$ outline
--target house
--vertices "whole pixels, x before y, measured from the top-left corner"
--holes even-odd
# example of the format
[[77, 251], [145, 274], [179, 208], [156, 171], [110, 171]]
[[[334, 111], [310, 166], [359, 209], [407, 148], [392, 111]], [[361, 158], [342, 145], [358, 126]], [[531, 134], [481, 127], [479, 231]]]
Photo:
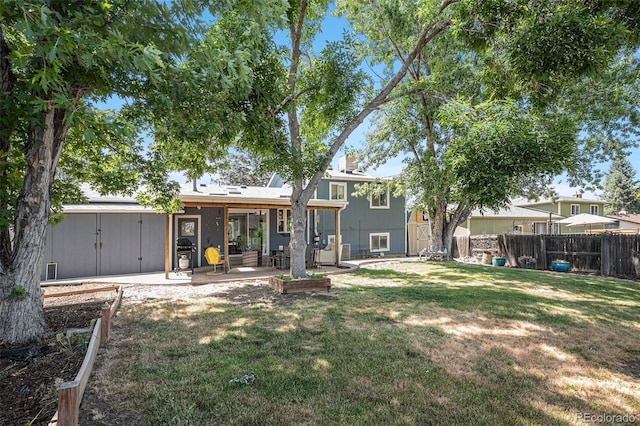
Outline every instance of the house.
[[[88, 204], [64, 206], [65, 220], [56, 226], [49, 226], [41, 275], [43, 280], [132, 273], [165, 271], [166, 275], [186, 261], [190, 268], [206, 266], [205, 249], [215, 247], [232, 268], [237, 265], [252, 266], [265, 265], [274, 252], [282, 251], [289, 244], [291, 212], [289, 207], [291, 188], [275, 176], [267, 187], [223, 186], [202, 184], [181, 186], [179, 197], [184, 207], [182, 211], [172, 215], [167, 215], [139, 205], [134, 199], [125, 197], [104, 197], [87, 189]], [[343, 251], [336, 254], [335, 263], [351, 257], [406, 253], [405, 199], [386, 193], [373, 199], [353, 196], [357, 184], [376, 182], [374, 178], [358, 171], [356, 163], [340, 159], [341, 168], [336, 172], [330, 171], [322, 180], [308, 206], [307, 243], [322, 248], [338, 239]]]
[[617, 226], [621, 232], [628, 233], [640, 233], [640, 214], [635, 213], [633, 214], [622, 212], [615, 215], [607, 215], [608, 218], [616, 220], [618, 225]]
[[[465, 223], [456, 230], [456, 235], [480, 235], [510, 233], [529, 234], [544, 234], [553, 233], [553, 226], [554, 222], [563, 218], [562, 216], [548, 211], [511, 205], [495, 211], [490, 209], [475, 209], [467, 219]], [[550, 222], [552, 226], [550, 233]]]
[[[348, 203], [340, 216], [340, 243], [343, 248], [342, 258], [347, 259], [351, 257], [358, 258], [385, 255], [406, 255], [406, 242], [407, 226], [405, 218], [406, 204], [405, 195], [395, 197], [387, 191], [377, 196], [370, 197], [354, 195], [359, 184], [375, 184], [379, 179], [368, 175], [358, 169], [358, 162], [352, 157], [343, 156], [339, 160], [339, 170], [329, 170], [319, 184], [316, 193], [316, 199], [326, 199], [331, 201]], [[328, 211], [310, 211], [309, 225], [320, 246], [327, 244], [334, 244], [337, 233], [335, 219]]]
[[[524, 201], [516, 202], [516, 205], [523, 207], [546, 211], [567, 218], [571, 216], [575, 216], [582, 213], [587, 213], [597, 216], [603, 216], [605, 202], [600, 200], [582, 198], [582, 195], [569, 196], [571, 197], [563, 196], [551, 199], [542, 199], [538, 201]], [[582, 232], [583, 229], [572, 228], [565, 225], [557, 224], [553, 224], [552, 234], [562, 234]]]
[[[557, 223], [559, 220], [585, 212], [601, 216], [604, 210], [604, 202], [599, 200], [587, 199], [577, 196], [572, 197], [562, 197], [537, 201], [523, 200], [516, 200], [510, 205], [496, 211], [489, 209], [474, 209], [465, 222], [456, 228], [454, 236], [490, 235], [508, 233], [531, 234], [542, 234], [575, 233], [576, 229]], [[428, 248], [430, 244], [430, 234], [427, 216], [421, 211], [410, 211], [408, 219], [408, 234], [409, 254], [414, 255], [424, 248]]]

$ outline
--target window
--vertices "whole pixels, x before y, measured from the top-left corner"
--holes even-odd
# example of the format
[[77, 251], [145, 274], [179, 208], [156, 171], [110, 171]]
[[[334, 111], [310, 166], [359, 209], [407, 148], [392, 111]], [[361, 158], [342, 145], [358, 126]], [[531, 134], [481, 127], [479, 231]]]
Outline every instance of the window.
[[576, 204], [571, 204], [571, 216], [580, 214], [580, 205]]
[[387, 209], [389, 208], [389, 191], [385, 191], [380, 194], [372, 194], [370, 200], [370, 207], [372, 208]]
[[389, 233], [371, 233], [370, 236], [370, 251], [372, 252], [389, 251]]
[[590, 214], [595, 215], [599, 215], [599, 210], [598, 205], [591, 205], [590, 208]]
[[290, 233], [291, 221], [291, 209], [277, 209], [277, 233]]
[[330, 200], [334, 200], [347, 201], [347, 184], [343, 182], [330, 182]]

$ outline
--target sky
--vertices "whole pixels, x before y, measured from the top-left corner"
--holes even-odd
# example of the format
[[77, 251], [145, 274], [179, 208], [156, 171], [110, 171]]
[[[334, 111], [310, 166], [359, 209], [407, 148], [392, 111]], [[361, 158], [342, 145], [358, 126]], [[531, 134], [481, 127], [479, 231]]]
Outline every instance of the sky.
[[[325, 20], [321, 29], [321, 33], [314, 45], [314, 49], [321, 50], [325, 43], [331, 41], [335, 41], [340, 39], [346, 27], [346, 19], [330, 16]], [[390, 158], [387, 163], [375, 169], [371, 169], [365, 170], [368, 174], [377, 177], [388, 177], [397, 175], [402, 172], [402, 158]], [[368, 126], [369, 120], [365, 120], [365, 122], [358, 127], [346, 141], [345, 146], [351, 149], [358, 149], [362, 147], [365, 140], [366, 133], [369, 129]], [[558, 177], [554, 185], [557, 193], [562, 196], [570, 196], [578, 193], [578, 188], [572, 188], [566, 183], [566, 179]], [[636, 172], [636, 179], [640, 180], [640, 148], [636, 147], [631, 151], [629, 159]], [[111, 109], [118, 109], [121, 105], [121, 101], [116, 99], [100, 106]], [[586, 192], [582, 195], [586, 198], [601, 198], [601, 191], [594, 192]], [[337, 154], [332, 162], [333, 169], [337, 171], [339, 158], [345, 153], [341, 151]], [[185, 177], [178, 173], [173, 173], [171, 178], [181, 183], [185, 183]], [[275, 38], [276, 42], [282, 43], [286, 43], [287, 34], [278, 34]], [[606, 173], [609, 167], [608, 163], [598, 165], [598, 167]], [[206, 181], [205, 177], [202, 181]]]

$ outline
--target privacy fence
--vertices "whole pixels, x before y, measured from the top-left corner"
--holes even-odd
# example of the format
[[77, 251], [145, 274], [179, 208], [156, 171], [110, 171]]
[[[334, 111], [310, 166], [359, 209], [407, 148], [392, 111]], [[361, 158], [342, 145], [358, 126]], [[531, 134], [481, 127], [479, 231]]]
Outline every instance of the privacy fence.
[[455, 238], [453, 255], [458, 257], [475, 256], [481, 255], [486, 252], [506, 257], [510, 266], [518, 266], [518, 257], [523, 256], [533, 256], [536, 260], [535, 269], [547, 270], [551, 268], [551, 262], [561, 259], [571, 262], [571, 270], [578, 272], [597, 273], [606, 276], [625, 278], [640, 278], [640, 235], [606, 234], [598, 235], [517, 235], [503, 234], [494, 236], [460, 237]]

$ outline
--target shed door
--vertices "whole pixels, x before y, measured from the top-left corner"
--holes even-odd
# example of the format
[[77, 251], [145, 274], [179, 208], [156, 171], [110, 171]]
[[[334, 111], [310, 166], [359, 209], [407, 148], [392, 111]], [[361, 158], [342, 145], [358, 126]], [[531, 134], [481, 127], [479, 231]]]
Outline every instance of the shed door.
[[138, 273], [140, 272], [140, 253], [141, 247], [140, 240], [141, 236], [140, 213], [131, 213], [127, 214], [119, 213], [100, 214], [100, 242], [99, 275]]
[[141, 251], [141, 272], [153, 272], [164, 271], [165, 247], [165, 236], [166, 216], [159, 214], [142, 214]]
[[43, 267], [46, 271], [46, 263], [58, 263], [57, 279], [93, 276], [97, 275], [97, 214], [67, 214], [65, 220], [53, 227], [48, 235], [46, 243], [47, 248]]

